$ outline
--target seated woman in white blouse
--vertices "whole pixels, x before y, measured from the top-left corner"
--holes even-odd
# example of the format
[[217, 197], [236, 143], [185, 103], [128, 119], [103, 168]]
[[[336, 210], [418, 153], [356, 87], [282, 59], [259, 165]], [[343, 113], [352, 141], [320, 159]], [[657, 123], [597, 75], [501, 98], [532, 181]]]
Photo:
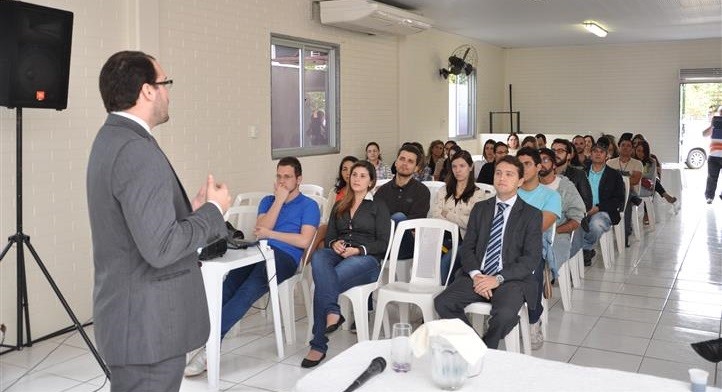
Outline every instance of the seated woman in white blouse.
[[[472, 157], [468, 151], [462, 150], [451, 156], [451, 175], [447, 175], [446, 186], [437, 191], [436, 198], [431, 203], [430, 214], [432, 218], [444, 219], [457, 224], [460, 232], [459, 248], [467, 229], [470, 211], [477, 202], [487, 199], [485, 193], [476, 187], [473, 177], [474, 171]], [[450, 238], [445, 240], [445, 245], [448, 251], [441, 256], [441, 276], [443, 284], [452, 268], [450, 242]], [[453, 274], [449, 279], [449, 284], [453, 279]], [[458, 257], [460, 257], [461, 252], [457, 252]]]

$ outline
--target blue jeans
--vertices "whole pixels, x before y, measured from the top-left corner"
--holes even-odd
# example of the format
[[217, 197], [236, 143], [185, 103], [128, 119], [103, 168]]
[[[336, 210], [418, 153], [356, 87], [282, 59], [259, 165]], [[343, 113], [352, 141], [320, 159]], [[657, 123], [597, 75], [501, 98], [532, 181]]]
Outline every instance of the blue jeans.
[[[410, 259], [414, 257], [414, 238], [412, 230], [406, 230], [403, 236], [402, 241], [399, 248], [398, 260]], [[395, 212], [390, 217], [394, 222], [397, 227], [400, 222], [407, 220], [408, 218], [404, 213], [400, 212]]]
[[[256, 300], [260, 298], [269, 291], [268, 280], [265, 263], [257, 263], [230, 271], [223, 283], [223, 290], [221, 322], [221, 338], [242, 318]], [[295, 274], [297, 267], [297, 262], [291, 256], [271, 245], [275, 255], [276, 277], [279, 284]]]
[[[323, 353], [327, 351], [327, 345], [328, 339], [325, 335], [327, 314], [340, 314], [340, 308], [338, 304], [338, 298], [341, 293], [353, 287], [374, 282], [378, 279], [380, 271], [379, 261], [373, 256], [353, 256], [345, 259], [327, 247], [314, 252], [311, 262], [315, 286], [313, 310], [314, 312], [313, 337], [310, 342], [311, 348]], [[362, 317], [360, 314], [355, 317]]]
[[602, 234], [610, 230], [611, 228], [611, 220], [607, 212], [599, 212], [591, 216], [589, 223], [589, 232], [584, 231], [582, 248], [585, 250], [592, 250]]

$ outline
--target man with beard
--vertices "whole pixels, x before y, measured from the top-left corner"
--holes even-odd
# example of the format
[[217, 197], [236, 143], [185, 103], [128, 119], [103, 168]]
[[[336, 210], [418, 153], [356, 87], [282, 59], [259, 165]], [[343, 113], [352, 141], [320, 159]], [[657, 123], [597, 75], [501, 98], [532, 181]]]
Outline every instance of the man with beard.
[[[425, 185], [413, 178], [418, 166], [423, 162], [424, 156], [414, 145], [406, 144], [399, 149], [395, 163], [396, 173], [392, 180], [381, 186], [377, 191], [374, 196], [385, 203], [395, 223], [410, 219], [426, 218], [430, 207], [430, 191]], [[414, 247], [414, 240], [412, 235], [408, 230], [403, 238], [399, 252], [399, 259], [408, 259], [413, 257]]]
[[[524, 181], [517, 193], [525, 202], [542, 211], [542, 217], [543, 247], [545, 256], [552, 254], [551, 247], [551, 228], [555, 221], [562, 217], [561, 198], [558, 192], [540, 184], [538, 175], [541, 168], [541, 158], [537, 150], [528, 147], [524, 147], [517, 152], [517, 157], [524, 167]], [[533, 349], [538, 349], [543, 345], [544, 337], [542, 333], [540, 318], [544, 308], [541, 303], [544, 282], [542, 273], [545, 263], [545, 258], [539, 259], [539, 264], [534, 275], [538, 283], [538, 299], [535, 307], [529, 307], [529, 320], [531, 327], [531, 344]]]
[[539, 171], [539, 179], [540, 183], [556, 191], [560, 194], [562, 202], [562, 217], [557, 220], [556, 234], [553, 246], [554, 253], [554, 257], [547, 260], [552, 270], [556, 273], [559, 265], [569, 259], [570, 256], [576, 254], [581, 247], [581, 240], [571, 243], [571, 235], [579, 226], [586, 213], [585, 205], [574, 184], [565, 177], [556, 175], [555, 170], [555, 153], [551, 150], [547, 148], [543, 148], [539, 151], [541, 158], [541, 168]]

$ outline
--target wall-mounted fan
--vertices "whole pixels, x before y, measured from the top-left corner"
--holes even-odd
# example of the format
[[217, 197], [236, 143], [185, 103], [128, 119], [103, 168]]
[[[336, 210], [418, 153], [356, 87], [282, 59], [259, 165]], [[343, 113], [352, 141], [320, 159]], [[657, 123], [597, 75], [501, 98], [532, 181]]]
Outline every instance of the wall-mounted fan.
[[473, 72], [476, 66], [478, 58], [475, 48], [470, 45], [466, 44], [458, 47], [453, 51], [451, 56], [448, 59], [448, 67], [439, 69], [440, 75], [445, 79], [447, 79], [449, 75], [460, 75], [462, 72], [468, 76]]

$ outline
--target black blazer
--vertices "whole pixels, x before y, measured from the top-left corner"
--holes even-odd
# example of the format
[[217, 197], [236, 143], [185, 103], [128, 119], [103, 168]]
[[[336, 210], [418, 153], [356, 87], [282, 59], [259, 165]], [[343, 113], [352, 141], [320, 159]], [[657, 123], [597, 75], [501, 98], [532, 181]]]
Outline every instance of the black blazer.
[[[624, 208], [624, 203], [625, 189], [623, 180], [621, 175], [618, 171], [608, 167], [605, 164], [605, 169], [602, 175], [599, 185], [599, 202], [597, 205], [600, 211], [606, 212], [609, 216], [613, 225], [620, 223], [620, 213]], [[591, 165], [584, 169], [588, 177]]]
[[[542, 212], [525, 202], [518, 196], [507, 221], [503, 239], [502, 258], [503, 268], [499, 273], [504, 277], [505, 282], [520, 281], [524, 283], [523, 288], [526, 300], [529, 306], [534, 308], [537, 301], [538, 291], [538, 284], [533, 274], [542, 272], [536, 270], [542, 258]], [[468, 273], [474, 270], [479, 270], [485, 254], [490, 234], [495, 209], [496, 197], [476, 203], [470, 214], [468, 228], [461, 248], [462, 266], [463, 273]]]

